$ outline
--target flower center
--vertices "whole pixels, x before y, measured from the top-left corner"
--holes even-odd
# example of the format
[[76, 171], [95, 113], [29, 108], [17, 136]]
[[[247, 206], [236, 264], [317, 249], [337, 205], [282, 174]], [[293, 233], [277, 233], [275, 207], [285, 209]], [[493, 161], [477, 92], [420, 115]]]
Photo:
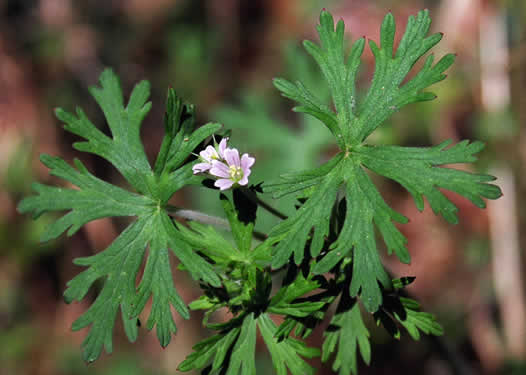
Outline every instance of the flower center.
[[234, 165], [230, 165], [229, 168], [230, 177], [232, 181], [236, 182], [240, 181], [243, 177], [243, 171], [241, 167], [238, 167]]

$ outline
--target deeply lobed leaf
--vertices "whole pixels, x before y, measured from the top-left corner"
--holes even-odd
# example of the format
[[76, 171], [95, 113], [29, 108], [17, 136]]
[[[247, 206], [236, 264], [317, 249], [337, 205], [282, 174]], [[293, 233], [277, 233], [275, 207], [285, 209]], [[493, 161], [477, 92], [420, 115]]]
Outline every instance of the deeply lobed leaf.
[[[178, 102], [173, 91], [169, 91], [169, 125], [164, 143], [165, 155], [154, 173], [147, 160], [140, 138], [140, 125], [151, 107], [147, 101], [149, 94], [149, 84], [144, 81], [135, 87], [125, 108], [119, 80], [111, 70], [105, 70], [100, 77], [101, 87], [91, 87], [90, 91], [104, 112], [112, 137], [106, 136], [92, 124], [82, 110], [78, 109], [76, 116], [60, 109], [56, 111], [57, 117], [66, 123], [65, 129], [86, 139], [74, 145], [79, 150], [97, 154], [112, 163], [139, 194], [130, 192], [101, 180], [92, 175], [80, 161], [75, 161], [76, 169], [59, 158], [43, 155], [40, 160], [50, 169], [50, 173], [74, 185], [79, 189], [62, 188], [36, 184], [33, 189], [39, 194], [23, 199], [18, 208], [20, 212], [32, 212], [35, 218], [48, 211], [70, 211], [47, 227], [42, 237], [43, 241], [55, 238], [67, 230], [70, 236], [88, 222], [100, 218], [118, 216], [136, 217], [108, 248], [91, 257], [76, 259], [74, 263], [89, 267], [71, 280], [64, 294], [66, 302], [83, 299], [95, 280], [103, 280], [102, 289], [91, 306], [73, 325], [74, 330], [92, 326], [83, 344], [83, 358], [89, 362], [96, 361], [104, 347], [109, 354], [112, 350], [112, 336], [117, 312], [121, 310], [127, 337], [133, 342], [137, 337], [136, 318], [142, 311], [150, 297], [154, 300], [146, 328], [151, 329], [156, 326], [158, 338], [162, 346], [167, 346], [176, 330], [171, 310], [171, 305], [185, 318], [189, 317], [188, 309], [174, 287], [169, 258], [169, 248], [194, 278], [218, 287], [221, 283], [211, 265], [192, 250], [166, 212], [165, 203], [174, 193], [185, 185], [197, 182], [190, 163], [184, 164], [185, 160], [199, 143], [221, 127], [217, 124], [208, 124], [193, 132], [194, 122], [192, 116], [184, 119], [175, 117]], [[136, 290], [135, 281], [148, 245], [149, 253], [144, 273]]]
[[[420, 11], [416, 17], [410, 16], [403, 38], [395, 52], [394, 47], [395, 23], [392, 14], [385, 16], [381, 29], [381, 48], [371, 41], [369, 45], [375, 57], [376, 65], [372, 83], [364, 100], [356, 100], [355, 81], [364, 43], [363, 39], [357, 40], [346, 58], [343, 20], [335, 24], [329, 12], [322, 11], [318, 28], [321, 46], [308, 41], [303, 44], [319, 65], [330, 89], [336, 113], [322, 105], [300, 82], [293, 84], [282, 79], [274, 80], [275, 84], [283, 95], [301, 103], [301, 112], [310, 113], [319, 119], [332, 131], [341, 152], [319, 168], [283, 176], [280, 181], [265, 184], [265, 190], [279, 196], [295, 193], [305, 200], [299, 209], [271, 231], [268, 242], [274, 246], [272, 268], [279, 268], [288, 262], [292, 254], [295, 263], [300, 265], [309, 250], [311, 257], [318, 257], [312, 269], [314, 273], [338, 272], [337, 265], [344, 260], [353, 262], [353, 272], [349, 290], [351, 297], [359, 296], [368, 311], [375, 312], [381, 306], [383, 290], [392, 288], [391, 281], [384, 269], [377, 249], [374, 226], [378, 229], [390, 253], [394, 252], [403, 263], [410, 263], [410, 258], [406, 245], [407, 241], [393, 222], [406, 223], [407, 219], [388, 206], [366, 173], [364, 167], [398, 182], [412, 194], [419, 209], [423, 209], [423, 196], [427, 197], [434, 212], [442, 215], [448, 222], [457, 223], [456, 208], [438, 188], [450, 190], [470, 199], [478, 207], [485, 207], [484, 199], [495, 199], [502, 195], [499, 188], [486, 182], [493, 181], [494, 177], [439, 167], [445, 164], [471, 162], [475, 160], [474, 154], [482, 150], [483, 144], [479, 142], [469, 143], [465, 141], [449, 148], [450, 140], [432, 148], [415, 148], [391, 146], [370, 147], [362, 143], [381, 123], [402, 106], [415, 101], [432, 99], [434, 95], [424, 92], [427, 87], [445, 78], [444, 71], [454, 62], [454, 55], [446, 55], [435, 65], [430, 55], [418, 73], [404, 84], [406, 76], [417, 61], [443, 38], [441, 34], [427, 35], [431, 22], [427, 11]], [[340, 204], [339, 194], [343, 188], [347, 212], [340, 220], [340, 228], [329, 237], [329, 218], [336, 204]]]

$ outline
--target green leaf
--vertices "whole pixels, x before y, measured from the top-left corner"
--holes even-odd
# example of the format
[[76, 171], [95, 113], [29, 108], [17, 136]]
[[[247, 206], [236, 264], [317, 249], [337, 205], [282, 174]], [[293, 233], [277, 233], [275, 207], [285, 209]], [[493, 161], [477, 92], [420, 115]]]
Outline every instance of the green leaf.
[[338, 134], [338, 123], [335, 114], [325, 105], [320, 102], [302, 83], [298, 81], [294, 84], [282, 78], [276, 78], [273, 82], [275, 87], [282, 92], [282, 95], [286, 97], [302, 104], [301, 106], [297, 106], [293, 108], [294, 111], [308, 114], [318, 119], [327, 126], [332, 133], [336, 135]]
[[361, 291], [360, 295], [367, 310], [371, 312], [376, 311], [382, 302], [382, 293], [378, 281], [386, 288], [390, 288], [392, 282], [383, 267], [377, 249], [373, 221], [379, 229], [390, 252], [394, 250], [401, 261], [408, 262], [410, 257], [406, 247], [407, 241], [394, 225], [392, 219], [402, 223], [408, 222], [406, 218], [393, 210], [385, 203], [368, 176], [361, 167], [348, 165], [345, 170], [349, 174], [346, 180], [346, 202], [347, 209], [344, 225], [337, 240], [331, 244], [331, 251], [314, 266], [313, 272], [317, 274], [326, 273], [345, 257], [352, 256], [353, 262], [353, 277], [350, 286], [350, 295], [355, 296]]
[[280, 198], [286, 195], [299, 192], [304, 192], [311, 188], [318, 186], [324, 181], [326, 177], [340, 162], [344, 155], [340, 153], [334, 157], [327, 163], [314, 169], [305, 171], [282, 174], [279, 181], [272, 181], [264, 184], [265, 192], [273, 193], [274, 198]]
[[112, 138], [105, 135], [93, 125], [81, 109], [77, 107], [77, 116], [60, 109], [55, 110], [57, 117], [65, 123], [64, 129], [83, 138], [87, 141], [74, 143], [74, 147], [80, 151], [93, 153], [102, 157], [115, 166], [131, 185], [140, 193], [145, 194], [152, 191], [149, 180], [152, 172], [140, 138], [140, 128], [142, 121], [151, 108], [151, 103], [145, 101], [149, 98], [149, 83], [145, 80], [135, 86], [127, 106], [124, 108], [124, 101], [118, 77], [108, 68], [100, 76], [101, 87], [90, 87], [90, 92], [103, 111], [112, 134]]
[[227, 332], [222, 332], [207, 339], [194, 346], [194, 352], [187, 357], [179, 366], [177, 370], [184, 371], [188, 371], [205, 367], [213, 357], [213, 361], [208, 373], [212, 375], [218, 374], [235, 375], [241, 374], [256, 375], [255, 360], [256, 333], [257, 325], [253, 312], [243, 317], [236, 318], [231, 322], [230, 327]]
[[68, 181], [79, 188], [79, 190], [66, 188], [53, 187], [35, 183], [33, 189], [38, 195], [28, 197], [21, 201], [18, 208], [21, 213], [31, 212], [35, 219], [46, 212], [70, 210], [70, 212], [46, 228], [40, 241], [46, 241], [56, 238], [68, 229], [68, 236], [74, 235], [84, 224], [90, 221], [105, 217], [120, 216], [141, 216], [150, 212], [155, 203], [151, 198], [132, 193], [103, 181], [92, 175], [79, 160], [75, 160], [76, 169], [69, 165], [62, 159], [44, 154], [40, 158], [41, 162], [50, 169], [50, 174]]
[[[52, 239], [66, 232], [71, 236], [88, 222], [99, 218], [119, 216], [135, 217], [124, 231], [106, 249], [91, 257], [75, 259], [75, 263], [88, 268], [69, 281], [64, 296], [67, 303], [82, 300], [96, 280], [103, 280], [102, 288], [90, 308], [75, 321], [72, 328], [76, 330], [91, 326], [83, 345], [83, 358], [89, 362], [96, 360], [104, 347], [111, 354], [113, 329], [118, 310], [121, 310], [125, 330], [130, 341], [135, 341], [138, 333], [136, 319], [152, 296], [152, 308], [147, 324], [148, 329], [156, 327], [158, 339], [163, 347], [167, 345], [176, 329], [171, 310], [172, 305], [184, 319], [189, 317], [188, 309], [174, 287], [169, 258], [169, 248], [195, 279], [218, 287], [222, 283], [210, 264], [196, 254], [167, 214], [165, 204], [174, 192], [196, 180], [192, 172], [192, 164], [182, 164], [197, 145], [220, 126], [209, 124], [192, 133], [194, 121], [183, 120], [182, 126], [177, 125], [178, 100], [169, 92], [167, 138], [181, 142], [167, 142], [166, 152], [154, 174], [146, 158], [139, 134], [141, 122], [150, 109], [150, 104], [146, 103], [149, 93], [149, 84], [143, 81], [135, 87], [125, 108], [118, 78], [111, 70], [105, 70], [100, 77], [101, 87], [92, 87], [90, 91], [104, 112], [112, 137], [106, 136], [89, 121], [83, 111], [78, 108], [76, 116], [59, 109], [56, 116], [66, 123], [65, 129], [87, 140], [74, 145], [79, 150], [97, 154], [113, 164], [139, 194], [130, 192], [101, 180], [92, 175], [80, 161], [75, 160], [75, 168], [58, 158], [42, 154], [41, 161], [50, 169], [50, 173], [74, 185], [76, 189], [54, 187], [38, 184], [32, 186], [37, 194], [23, 199], [18, 208], [21, 213], [31, 212], [35, 218], [48, 211], [69, 211], [47, 228], [42, 237], [43, 242]], [[148, 245], [149, 251], [144, 272], [137, 289], [135, 283]]]
[[255, 361], [256, 329], [257, 327], [253, 312], [244, 318], [240, 334], [233, 348], [227, 373], [227, 375], [235, 375], [239, 374], [254, 375], [256, 374]]
[[208, 123], [195, 130], [195, 109], [193, 105], [185, 103], [177, 96], [174, 89], [170, 88], [168, 92], [166, 104], [166, 109], [164, 121], [165, 125], [165, 133], [161, 147], [154, 168], [155, 174], [159, 179], [159, 196], [162, 202], [167, 202], [170, 197], [185, 184], [194, 184], [202, 180], [204, 176], [194, 176], [190, 164], [188, 164], [183, 168], [179, 168], [182, 163], [187, 159], [195, 148], [208, 137], [221, 129], [221, 125], [216, 123]]
[[232, 203], [228, 200], [224, 194], [221, 194], [220, 199], [222, 203], [224, 211], [229, 222], [231, 231], [237, 246], [238, 251], [242, 253], [247, 254], [251, 251], [252, 245], [252, 238], [254, 227], [254, 222], [252, 221], [246, 223], [239, 221], [239, 214], [234, 207]]
[[395, 290], [399, 290], [402, 289], [408, 285], [409, 285], [414, 282], [414, 280], [417, 278], [413, 276], [406, 276], [404, 277], [403, 277], [395, 279], [392, 280], [393, 287]]
[[332, 15], [326, 11], [321, 11], [320, 24], [317, 28], [321, 42], [320, 46], [308, 41], [304, 42], [305, 49], [311, 54], [318, 64], [329, 86], [336, 112], [332, 112], [329, 107], [320, 103], [308, 89], [303, 86], [301, 82], [291, 83], [283, 79], [276, 79], [274, 83], [284, 96], [296, 101], [302, 105], [295, 110], [310, 114], [322, 121], [336, 137], [340, 147], [360, 144], [383, 122], [392, 114], [405, 105], [413, 102], [433, 99], [435, 95], [423, 91], [427, 87], [444, 79], [446, 75], [442, 73], [454, 62], [455, 56], [451, 54], [445, 56], [433, 66], [433, 55], [427, 58], [425, 64], [415, 76], [407, 82], [402, 84], [411, 69], [420, 58], [442, 39], [442, 34], [427, 35], [431, 21], [427, 10], [418, 12], [417, 18], [410, 16], [404, 35], [396, 52], [393, 51], [395, 24], [393, 15], [389, 13], [384, 19], [380, 32], [381, 48], [372, 39], [369, 44], [376, 61], [375, 72], [371, 86], [364, 100], [358, 102], [356, 92], [355, 83], [362, 53], [365, 45], [365, 38], [355, 40], [347, 56], [344, 35], [344, 24], [341, 19], [335, 26]]
[[222, 236], [214, 227], [193, 221], [188, 223], [188, 228], [180, 224], [177, 224], [179, 231], [184, 235], [185, 241], [191, 245], [193, 249], [201, 252], [214, 261], [219, 266], [227, 267], [231, 261], [243, 261], [245, 258], [233, 244]]
[[219, 279], [210, 265], [205, 261], [193, 253], [191, 247], [184, 241], [182, 236], [176, 229], [170, 218], [165, 213], [157, 215], [151, 217], [153, 228], [150, 243], [149, 255], [141, 282], [138, 287], [137, 294], [134, 299], [132, 316], [138, 316], [152, 295], [152, 309], [146, 326], [150, 331], [155, 325], [157, 328], [157, 336], [162, 347], [166, 347], [171, 339], [171, 333], [176, 333], [176, 327], [169, 306], [174, 306], [181, 316], [188, 320], [189, 314], [185, 304], [174, 288], [169, 259], [169, 248], [173, 251], [190, 273], [194, 279], [206, 281], [216, 286], [220, 284]]
[[[188, 104], [184, 104], [181, 98], [179, 98], [173, 88], [169, 88], [167, 94], [165, 117], [164, 115], [165, 134], [155, 165], [155, 172], [157, 175], [161, 175], [167, 165], [168, 154], [172, 144], [179, 144], [187, 131], [179, 132], [181, 128], [187, 129], [193, 127], [193, 123], [195, 119], [195, 110], [193, 106]], [[182, 123], [182, 117], [184, 113], [188, 118]], [[180, 135], [176, 143], [174, 141], [178, 133]]]
[[270, 259], [270, 250], [267, 244], [261, 244], [252, 250], [252, 238], [254, 226], [254, 222], [244, 223], [239, 220], [239, 213], [230, 201], [225, 195], [221, 194], [220, 199], [222, 203], [224, 211], [229, 223], [236, 246], [235, 246], [222, 235], [216, 231], [214, 227], [196, 222], [188, 222], [189, 229], [179, 224], [178, 229], [183, 235], [186, 241], [196, 250], [200, 251], [215, 262], [216, 266], [224, 269], [229, 268], [232, 262], [236, 262], [243, 263], [242, 267], [247, 265], [256, 266], [260, 268], [267, 264]]
[[301, 341], [289, 338], [278, 342], [275, 336], [277, 327], [268, 315], [264, 313], [255, 318], [254, 312], [246, 315], [239, 316], [224, 324], [219, 325], [218, 329], [223, 329], [220, 333], [204, 340], [194, 346], [194, 352], [187, 357], [178, 368], [181, 372], [205, 368], [206, 373], [213, 375], [223, 374], [232, 375], [256, 374], [255, 361], [256, 331], [258, 327], [271, 355], [273, 363], [279, 375], [286, 375], [288, 370], [294, 375], [314, 374], [314, 370], [300, 357], [312, 358], [319, 355], [318, 349], [308, 347]]
[[[304, 339], [308, 337], [319, 324], [323, 322], [326, 312], [330, 305], [341, 291], [341, 287], [334, 288], [336, 285], [335, 279], [328, 283], [323, 276], [315, 276], [315, 280], [305, 279], [300, 269], [294, 270], [295, 267], [289, 267], [288, 272], [284, 280], [284, 284], [277, 294], [272, 298], [268, 308], [269, 312], [280, 313], [279, 308], [276, 310], [275, 306], [282, 307], [287, 311], [284, 321], [280, 325], [275, 335], [279, 341], [289, 337], [293, 330], [296, 336]], [[319, 288], [324, 290], [318, 293], [310, 293]], [[295, 277], [291, 283], [289, 280]], [[287, 300], [294, 303], [285, 302]]]
[[332, 353], [336, 352], [332, 367], [333, 371], [338, 371], [340, 375], [357, 374], [357, 355], [359, 350], [361, 356], [365, 363], [369, 365], [371, 358], [371, 349], [369, 341], [369, 333], [362, 319], [359, 305], [355, 299], [350, 299], [347, 295], [343, 294], [337, 310], [329, 326], [324, 334], [325, 338], [322, 348], [322, 361], [325, 362], [330, 358]]
[[[360, 58], [364, 48], [364, 39], [362, 38], [357, 40], [352, 47], [347, 62], [345, 56], [346, 54], [344, 44], [344, 23], [341, 19], [334, 29], [334, 21], [332, 15], [326, 11], [322, 11], [320, 17], [320, 24], [317, 28], [321, 42], [321, 47], [309, 41], [304, 41], [304, 47], [313, 57], [320, 67], [330, 89], [337, 115], [338, 121], [338, 131], [332, 133], [338, 138], [342, 138], [347, 143], [351, 135], [348, 125], [356, 116], [355, 111], [356, 102], [355, 83], [357, 71], [360, 64]], [[342, 142], [338, 139], [339, 144]]]
[[183, 126], [182, 130], [177, 134], [170, 146], [168, 153], [165, 169], [165, 173], [171, 172], [175, 168], [179, 167], [180, 165], [202, 141], [216, 132], [221, 129], [221, 125], [216, 123], [208, 123], [195, 130], [188, 130]]
[[238, 211], [225, 195], [221, 194], [220, 198], [237, 246], [234, 246], [212, 227], [194, 222], [189, 223], [190, 229], [179, 225], [179, 230], [185, 240], [197, 251], [203, 254], [213, 262], [215, 270], [222, 280], [221, 288], [216, 288], [205, 285], [201, 285], [206, 295], [191, 303], [191, 309], [206, 309], [204, 324], [206, 325], [210, 314], [220, 308], [227, 307], [235, 314], [240, 311], [257, 311], [267, 306], [272, 283], [269, 274], [263, 270], [270, 264], [270, 250], [266, 242], [251, 250], [253, 222], [244, 223], [239, 219], [243, 216], [242, 212]]
[[326, 303], [322, 301], [318, 302], [306, 301], [294, 301], [319, 287], [319, 283], [309, 279], [305, 279], [301, 273], [293, 282], [286, 286], [282, 286], [276, 295], [273, 296], [268, 307], [268, 312], [287, 316], [300, 317], [305, 317], [316, 311], [320, 310]]
[[[394, 252], [401, 262], [410, 263], [406, 240], [394, 223], [406, 223], [408, 219], [388, 206], [366, 172], [366, 168], [398, 182], [412, 194], [419, 209], [423, 209], [423, 196], [427, 197], [434, 212], [440, 214], [450, 222], [457, 223], [456, 208], [437, 188], [443, 188], [457, 193], [469, 199], [480, 208], [486, 206], [482, 198], [495, 199], [501, 195], [500, 188], [487, 183], [494, 177], [440, 167], [446, 164], [476, 161], [474, 155], [483, 149], [482, 143], [464, 141], [447, 149], [450, 141], [428, 148], [415, 148], [391, 146], [372, 147], [362, 143], [384, 120], [404, 105], [412, 102], [431, 99], [432, 95], [422, 90], [446, 77], [443, 73], [454, 61], [454, 55], [447, 55], [434, 65], [432, 56], [428, 57], [421, 69], [407, 82], [403, 83], [414, 64], [441, 40], [441, 34], [427, 35], [431, 21], [427, 11], [420, 11], [416, 18], [411, 16], [398, 49], [394, 51], [395, 22], [391, 13], [386, 16], [381, 28], [381, 48], [371, 41], [370, 46], [376, 61], [376, 69], [370, 89], [362, 101], [356, 98], [355, 82], [364, 46], [364, 39], [357, 40], [346, 57], [343, 20], [336, 24], [329, 12], [322, 11], [318, 28], [321, 45], [306, 41], [304, 46], [317, 62], [330, 89], [335, 112], [322, 105], [300, 82], [293, 84], [282, 79], [274, 80], [276, 87], [287, 97], [299, 102], [303, 112], [311, 113], [331, 129], [341, 152], [319, 168], [283, 175], [280, 180], [264, 184], [264, 189], [278, 197], [293, 193], [305, 200], [300, 208], [272, 230], [267, 241], [273, 248], [272, 268], [276, 269], [286, 264], [292, 256], [296, 264], [302, 263], [308, 250], [316, 260], [312, 271], [317, 274], [333, 271], [342, 260], [353, 262], [350, 296], [359, 296], [369, 312], [376, 312], [382, 303], [382, 289], [392, 289], [391, 281], [383, 267], [377, 250], [375, 227], [377, 228], [390, 254]], [[340, 195], [343, 188], [346, 207], [345, 218], [334, 233], [330, 232], [329, 217], [341, 200]]]
[[420, 305], [415, 301], [407, 298], [399, 297], [405, 311], [405, 317], [401, 314], [394, 312], [393, 315], [398, 322], [405, 328], [414, 340], [420, 340], [420, 335], [419, 331], [429, 335], [429, 334], [439, 336], [443, 335], [443, 329], [432, 314], [420, 311]]
[[385, 297], [385, 302], [381, 307], [381, 309], [374, 314], [377, 324], [378, 325], [382, 324], [383, 326], [394, 338], [399, 339], [401, 335], [398, 325], [403, 326], [414, 340], [420, 340], [420, 332], [430, 335], [439, 336], [443, 334], [443, 329], [432, 314], [420, 311], [420, 305], [415, 301], [411, 299], [394, 295], [389, 295]]
[[[111, 337], [117, 311], [120, 305], [123, 312], [123, 317], [125, 321], [137, 316], [141, 313], [151, 295], [153, 299], [152, 309], [147, 324], [148, 330], [157, 327], [157, 335], [162, 346], [168, 346], [172, 333], [176, 333], [176, 329], [170, 309], [172, 305], [184, 319], [189, 319], [188, 309], [174, 287], [168, 256], [168, 248], [172, 249], [176, 255], [190, 272], [193, 277], [217, 286], [220, 282], [210, 265], [192, 251], [188, 244], [182, 241], [171, 220], [165, 213], [138, 218], [104, 251], [94, 256], [76, 259], [74, 263], [90, 267], [68, 282], [68, 288], [64, 294], [66, 302], [79, 301], [83, 299], [92, 284], [99, 278], [106, 279], [103, 288], [92, 306], [72, 325], [75, 331], [91, 324], [90, 332], [83, 344], [85, 361], [91, 362], [97, 359], [101, 352], [103, 343], [107, 352], [111, 353]], [[135, 295], [135, 281], [146, 247], [150, 243], [150, 250], [144, 273]]]
[[261, 314], [258, 318], [257, 322], [263, 338], [271, 355], [274, 366], [278, 375], [287, 375], [287, 368], [292, 375], [297, 375], [314, 374], [315, 370], [306, 363], [301, 357], [311, 358], [319, 356], [319, 350], [315, 348], [309, 348], [301, 341], [295, 339], [289, 338], [278, 342], [276, 337], [277, 327], [267, 314]]
[[[116, 317], [119, 307], [122, 309], [124, 322], [131, 319], [129, 312], [135, 292], [135, 278], [140, 266], [148, 238], [148, 233], [151, 229], [151, 223], [148, 219], [135, 221], [103, 252], [89, 258], [78, 258], [74, 261], [77, 265], [91, 266], [67, 283], [68, 289], [64, 292], [64, 297], [67, 303], [83, 299], [92, 284], [100, 278], [106, 276], [104, 286], [89, 309], [73, 323], [72, 329], [76, 331], [91, 325], [90, 330], [83, 343], [83, 357], [85, 361], [92, 362], [98, 358], [104, 345], [107, 353], [112, 353], [112, 336]], [[135, 341], [137, 333], [135, 328], [134, 332], [128, 336], [131, 341]]]
[[[295, 214], [277, 225], [269, 234], [269, 243], [277, 243], [273, 251], [272, 268], [279, 268], [288, 262], [290, 256], [294, 253], [294, 261], [297, 265], [303, 260], [304, 254], [304, 246], [309, 237], [312, 227], [316, 227], [311, 247], [311, 256], [317, 256], [320, 252], [323, 245], [324, 237], [328, 235], [331, 212], [341, 180], [338, 169], [334, 168], [334, 170], [325, 175], [315, 191], [305, 204], [303, 204]], [[306, 181], [299, 180], [298, 184]]]
[[194, 351], [179, 365], [178, 370], [184, 372], [205, 367], [209, 361], [213, 358], [213, 362], [211, 370], [212, 374], [218, 370], [222, 369], [227, 354], [238, 337], [242, 327], [234, 327], [227, 332], [214, 335], [202, 341], [193, 347]]

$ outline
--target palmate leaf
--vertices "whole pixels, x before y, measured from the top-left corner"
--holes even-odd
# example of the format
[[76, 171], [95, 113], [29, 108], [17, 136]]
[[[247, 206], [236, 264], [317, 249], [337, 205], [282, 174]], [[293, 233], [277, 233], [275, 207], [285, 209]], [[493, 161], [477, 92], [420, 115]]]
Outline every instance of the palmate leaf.
[[[109, 354], [112, 350], [112, 337], [116, 316], [120, 307], [128, 339], [134, 341], [137, 336], [136, 317], [141, 313], [149, 298], [153, 299], [152, 308], [147, 324], [148, 330], [156, 326], [157, 335], [162, 346], [167, 346], [176, 329], [171, 310], [171, 305], [185, 318], [189, 317], [188, 309], [174, 287], [169, 260], [170, 249], [194, 278], [219, 287], [220, 281], [210, 264], [192, 250], [166, 212], [165, 205], [173, 193], [185, 185], [197, 182], [190, 164], [182, 164], [196, 146], [220, 127], [216, 124], [208, 124], [193, 132], [194, 124], [191, 111], [177, 99], [173, 90], [169, 91], [165, 124], [167, 132], [161, 152], [162, 157], [153, 172], [148, 162], [139, 135], [141, 122], [149, 110], [149, 84], [144, 81], [135, 87], [125, 108], [119, 80], [111, 70], [105, 70], [100, 77], [101, 88], [93, 87], [90, 91], [104, 112], [112, 137], [108, 137], [92, 124], [82, 110], [78, 109], [76, 116], [60, 109], [56, 111], [58, 117], [66, 123], [65, 129], [86, 139], [73, 145], [79, 150], [94, 153], [106, 159], [118, 169], [137, 193], [114, 186], [93, 176], [80, 161], [76, 160], [74, 168], [61, 159], [43, 155], [40, 160], [50, 169], [50, 173], [74, 185], [77, 189], [52, 187], [35, 183], [34, 189], [38, 194], [24, 199], [19, 206], [19, 212], [31, 212], [35, 218], [48, 211], [70, 211], [49, 226], [42, 237], [43, 241], [55, 238], [66, 232], [71, 236], [88, 222], [100, 218], [118, 216], [136, 217], [108, 248], [93, 256], [76, 259], [75, 263], [88, 268], [71, 280], [64, 294], [66, 302], [83, 299], [95, 281], [102, 279], [104, 283], [95, 301], [87, 311], [75, 321], [72, 328], [76, 330], [92, 325], [83, 344], [83, 356], [88, 363], [96, 360], [104, 347]], [[135, 282], [148, 245], [149, 251], [144, 273], [136, 290]]]
[[[393, 14], [386, 15], [381, 28], [381, 47], [370, 41], [370, 47], [376, 59], [375, 75], [365, 98], [359, 100], [356, 95], [355, 80], [365, 42], [363, 38], [354, 43], [346, 59], [343, 21], [339, 21], [336, 26], [330, 13], [322, 11], [318, 28], [321, 46], [308, 41], [303, 44], [319, 65], [330, 89], [335, 112], [321, 103], [301, 82], [293, 83], [278, 78], [274, 83], [283, 95], [300, 103], [296, 110], [310, 114], [320, 120], [331, 130], [341, 151], [327, 163], [316, 169], [282, 176], [281, 180], [268, 183], [263, 188], [277, 197], [295, 193], [306, 200], [298, 210], [271, 231], [268, 242], [274, 246], [272, 268], [279, 268], [286, 264], [293, 254], [293, 260], [297, 265], [304, 260], [306, 243], [312, 257], [324, 256], [314, 264], [313, 273], [323, 273], [329, 271], [345, 258], [352, 259], [353, 271], [349, 292], [352, 297], [360, 296], [365, 307], [370, 312], [377, 311], [382, 302], [382, 289], [391, 289], [391, 282], [380, 261], [375, 238], [375, 226], [379, 231], [389, 252], [394, 252], [401, 262], [408, 263], [410, 258], [406, 245], [407, 241], [393, 223], [407, 223], [407, 218], [388, 207], [366, 172], [365, 168], [397, 181], [411, 193], [419, 210], [423, 209], [423, 196], [428, 199], [434, 212], [441, 215], [449, 222], [457, 223], [456, 208], [442, 193], [439, 188], [450, 190], [467, 198], [480, 208], [485, 206], [483, 198], [496, 199], [501, 195], [500, 188], [489, 183], [494, 177], [439, 167], [448, 164], [474, 162], [476, 153], [482, 151], [483, 143], [464, 141], [449, 148], [450, 140], [430, 148], [415, 148], [391, 146], [369, 146], [362, 143], [383, 121], [405, 104], [435, 98], [423, 90], [446, 77], [443, 73], [454, 61], [454, 55], [448, 54], [433, 66], [433, 55], [429, 56], [416, 76], [403, 83], [414, 63], [441, 40], [442, 34], [427, 35], [431, 22], [427, 11], [420, 11], [416, 18], [411, 16], [397, 51], [393, 50], [395, 27]], [[336, 240], [328, 244], [329, 218], [342, 188], [346, 204], [345, 220]]]

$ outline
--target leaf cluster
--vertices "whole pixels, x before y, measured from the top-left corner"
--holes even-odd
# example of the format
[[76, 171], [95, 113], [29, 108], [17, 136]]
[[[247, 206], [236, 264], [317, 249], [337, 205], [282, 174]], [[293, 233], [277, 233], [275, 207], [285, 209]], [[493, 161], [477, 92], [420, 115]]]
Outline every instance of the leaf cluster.
[[[97, 178], [77, 159], [71, 165], [60, 158], [42, 154], [41, 160], [50, 170], [50, 174], [65, 181], [65, 187], [33, 184], [34, 195], [26, 198], [18, 205], [21, 213], [32, 213], [35, 218], [47, 212], [65, 212], [48, 227], [41, 240], [51, 240], [66, 232], [70, 237], [89, 221], [107, 217], [127, 217], [127, 225], [111, 245], [94, 255], [74, 260], [85, 269], [68, 282], [64, 296], [67, 303], [84, 299], [90, 289], [100, 285], [94, 303], [72, 324], [74, 330], [90, 327], [82, 346], [85, 361], [96, 361], [104, 348], [111, 354], [113, 330], [119, 310], [130, 342], [138, 337], [137, 320], [151, 300], [146, 328], [155, 329], [161, 346], [167, 346], [177, 329], [171, 307], [187, 320], [191, 310], [205, 310], [203, 324], [216, 333], [194, 346], [194, 352], [179, 365], [181, 371], [202, 369], [205, 374], [255, 374], [256, 341], [259, 333], [270, 354], [278, 375], [315, 373], [306, 360], [321, 355], [322, 362], [332, 359], [332, 369], [344, 375], [357, 372], [359, 355], [367, 365], [371, 360], [370, 323], [381, 325], [397, 340], [403, 328], [417, 341], [421, 334], [441, 335], [443, 330], [432, 315], [421, 311], [418, 303], [404, 294], [402, 289], [415, 278], [392, 279], [382, 263], [377, 241], [379, 237], [390, 254], [394, 253], [401, 262], [410, 263], [407, 241], [397, 226], [409, 220], [389, 206], [371, 179], [371, 171], [399, 183], [412, 196], [418, 209], [423, 210], [426, 197], [433, 211], [452, 224], [458, 223], [457, 208], [441, 190], [456, 192], [483, 209], [486, 199], [496, 199], [502, 194], [491, 176], [449, 168], [450, 164], [471, 163], [484, 146], [479, 142], [444, 142], [436, 146], [420, 148], [367, 144], [367, 137], [392, 114], [409, 103], [434, 99], [426, 89], [445, 78], [444, 72], [455, 60], [450, 53], [435, 63], [432, 53], [414, 76], [407, 77], [412, 68], [442, 37], [441, 33], [427, 36], [431, 22], [427, 10], [410, 17], [399, 46], [394, 49], [395, 21], [389, 13], [381, 25], [380, 44], [368, 42], [377, 63], [371, 84], [364, 97], [357, 94], [356, 84], [365, 38], [356, 39], [347, 53], [343, 20], [335, 24], [331, 13], [322, 11], [318, 28], [320, 45], [307, 41], [303, 45], [318, 64], [333, 101], [325, 104], [303, 83], [277, 79], [273, 83], [284, 96], [299, 103], [294, 109], [321, 121], [331, 132], [340, 151], [322, 166], [282, 175], [279, 179], [263, 184], [263, 191], [273, 193], [275, 197], [292, 196], [297, 199], [296, 211], [273, 227], [268, 236], [255, 231], [258, 207], [269, 208], [259, 197], [261, 185], [237, 188], [230, 194], [218, 194], [227, 221], [200, 214], [183, 223], [172, 219], [186, 210], [169, 205], [170, 198], [184, 186], [206, 184], [205, 177], [192, 173], [196, 153], [205, 147], [211, 136], [221, 131], [221, 125], [213, 122], [196, 128], [195, 108], [179, 99], [173, 89], [168, 90], [164, 122], [165, 134], [153, 168], [148, 161], [140, 137], [141, 124], [152, 106], [148, 101], [150, 85], [144, 81], [135, 86], [126, 104], [117, 77], [110, 69], [102, 73], [99, 86], [89, 90], [103, 111], [111, 135], [101, 132], [80, 108], [75, 114], [59, 109], [55, 112], [66, 130], [84, 139], [74, 144], [75, 149], [100, 156], [116, 168], [129, 184], [128, 190]], [[180, 267], [199, 283], [204, 294], [187, 306], [175, 288], [170, 257], [177, 258]], [[321, 350], [309, 347], [304, 341], [324, 319], [329, 320]], [[221, 309], [227, 309], [233, 317], [225, 322], [209, 324], [211, 314]], [[210, 222], [228, 227], [228, 235], [210, 224]], [[278, 327], [271, 317], [276, 315], [284, 319]]]

